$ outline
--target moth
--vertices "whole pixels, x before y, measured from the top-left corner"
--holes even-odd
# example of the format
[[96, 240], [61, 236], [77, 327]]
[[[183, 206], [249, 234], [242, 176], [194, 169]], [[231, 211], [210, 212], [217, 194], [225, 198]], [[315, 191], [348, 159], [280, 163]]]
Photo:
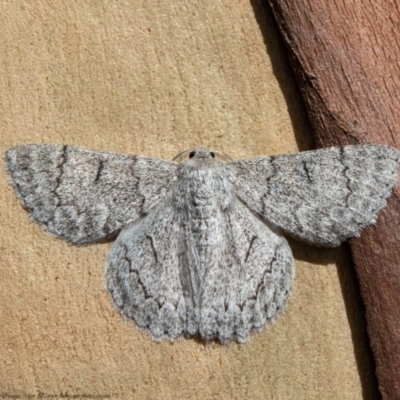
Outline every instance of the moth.
[[392, 147], [368, 144], [321, 149], [291, 154], [230, 161], [219, 159], [214, 151], [201, 147], [182, 153], [174, 161], [97, 151], [63, 145], [23, 145], [7, 150], [5, 157], [12, 184], [23, 206], [32, 218], [49, 232], [72, 244], [83, 245], [116, 237], [106, 263], [106, 285], [117, 310], [156, 340], [197, 336], [206, 341], [217, 340], [224, 344], [231, 341], [246, 342], [251, 332], [264, 330], [284, 310], [291, 291], [294, 274], [293, 256], [283, 233], [319, 246], [337, 246], [346, 239], [359, 235], [363, 228], [374, 223], [396, 183], [399, 165], [399, 152]]

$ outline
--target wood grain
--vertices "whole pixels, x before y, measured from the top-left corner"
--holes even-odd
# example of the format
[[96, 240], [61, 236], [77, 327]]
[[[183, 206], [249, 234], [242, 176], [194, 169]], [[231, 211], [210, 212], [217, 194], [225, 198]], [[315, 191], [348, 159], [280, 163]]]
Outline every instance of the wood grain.
[[[394, 1], [378, 2], [357, 0], [317, 2], [302, 0], [296, 2], [284, 0], [268, 0], [271, 6], [288, 49], [292, 65], [305, 102], [309, 117], [315, 131], [315, 142], [318, 147], [365, 142], [384, 143], [400, 148], [400, 121], [398, 117], [400, 82], [399, 66], [400, 54], [399, 8]], [[353, 239], [350, 244], [365, 306], [370, 340], [376, 363], [376, 371], [382, 396], [386, 399], [400, 399], [400, 223], [400, 192], [398, 184], [385, 210], [380, 214], [377, 224], [365, 230], [359, 239]]]

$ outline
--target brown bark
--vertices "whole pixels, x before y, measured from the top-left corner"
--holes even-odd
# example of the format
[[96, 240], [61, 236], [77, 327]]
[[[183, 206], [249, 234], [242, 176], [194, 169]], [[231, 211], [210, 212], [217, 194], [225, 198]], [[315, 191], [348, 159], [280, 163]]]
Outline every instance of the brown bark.
[[[309, 0], [290, 1], [286, 0], [268, 0], [288, 48], [292, 65], [302, 92], [311, 122], [315, 130], [315, 142], [318, 147], [369, 142], [384, 143], [400, 148], [398, 109], [400, 111], [400, 76], [399, 72], [400, 56], [400, 10], [394, 1], [377, 2], [357, 0], [316, 2]], [[377, 224], [364, 230], [360, 238], [352, 240], [350, 244], [365, 306], [369, 336], [376, 363], [376, 371], [382, 396], [386, 399], [400, 399], [400, 191], [398, 184], [388, 204], [380, 214]]]

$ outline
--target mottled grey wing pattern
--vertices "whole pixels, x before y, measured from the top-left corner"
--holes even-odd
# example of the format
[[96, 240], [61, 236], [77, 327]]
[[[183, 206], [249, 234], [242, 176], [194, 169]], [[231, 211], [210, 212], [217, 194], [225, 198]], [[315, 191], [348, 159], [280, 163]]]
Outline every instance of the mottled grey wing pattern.
[[74, 244], [82, 244], [100, 240], [114, 235], [124, 226], [144, 215], [165, 196], [176, 178], [177, 163], [144, 157], [95, 151], [70, 146], [52, 145], [26, 145], [13, 147], [7, 151], [5, 156], [12, 183], [24, 206], [28, 211], [32, 218], [52, 233]]
[[107, 259], [106, 274], [106, 283], [115, 305], [120, 312], [127, 317], [134, 320], [138, 327], [148, 332], [156, 339], [161, 339], [165, 338], [174, 339], [181, 337], [188, 328], [189, 318], [186, 311], [187, 307], [181, 283], [179, 264], [181, 238], [180, 223], [180, 216], [174, 210], [169, 200], [153, 212], [142, 219], [122, 230], [112, 248]]
[[381, 146], [367, 145], [336, 147], [285, 155], [274, 156], [234, 161], [226, 164], [226, 170], [230, 181], [234, 186], [237, 194], [249, 207], [267, 220], [280, 227], [289, 234], [314, 244], [329, 246], [336, 246], [349, 237], [358, 236], [364, 227], [375, 222], [379, 211], [384, 207], [393, 187], [396, 183], [399, 163], [399, 152], [390, 146]]
[[210, 264], [203, 282], [199, 320], [199, 327], [200, 335], [205, 341], [216, 338], [222, 343], [228, 343], [231, 339], [242, 343], [248, 341], [250, 333], [254, 331], [259, 332], [268, 324], [273, 323], [278, 315], [282, 313], [286, 307], [287, 300], [291, 292], [294, 275], [294, 264], [291, 250], [285, 238], [271, 229], [254, 215], [240, 200], [236, 199], [230, 208], [220, 214], [221, 227], [216, 236], [216, 244], [215, 248], [218, 253], [213, 258], [214, 262]]
[[231, 208], [224, 211], [215, 207], [214, 212], [220, 223], [215, 231], [208, 232], [214, 237], [208, 242], [211, 247], [207, 251], [211, 258], [202, 275], [198, 273], [202, 269], [199, 263], [199, 243], [194, 243], [190, 232], [193, 228], [193, 221], [187, 221], [188, 215], [178, 212], [171, 198], [151, 214], [121, 231], [109, 255], [106, 268], [107, 286], [118, 309], [123, 315], [134, 320], [139, 327], [149, 333], [155, 340], [180, 338], [198, 335], [205, 340], [218, 339], [222, 344], [234, 340], [246, 342], [251, 331], [259, 331], [274, 320], [284, 309], [291, 290], [294, 268], [291, 252], [285, 239], [272, 231], [259, 220], [238, 200]]
[[226, 163], [216, 160], [213, 152], [202, 147], [189, 152], [189, 159], [179, 163], [137, 156], [108, 153], [67, 146], [43, 145], [16, 146], [6, 152], [6, 160], [12, 183], [25, 207], [33, 218], [49, 231], [75, 244], [89, 243], [120, 233], [107, 259], [106, 275], [107, 287], [118, 310], [157, 340], [199, 335], [204, 340], [217, 339], [224, 344], [232, 340], [246, 342], [251, 331], [259, 331], [274, 320], [284, 309], [291, 290], [294, 270], [291, 251], [280, 229], [315, 244], [334, 246], [349, 237], [357, 236], [364, 227], [374, 222], [396, 182], [399, 163], [399, 152], [391, 147], [370, 145], [338, 147], [294, 154], [234, 161]]

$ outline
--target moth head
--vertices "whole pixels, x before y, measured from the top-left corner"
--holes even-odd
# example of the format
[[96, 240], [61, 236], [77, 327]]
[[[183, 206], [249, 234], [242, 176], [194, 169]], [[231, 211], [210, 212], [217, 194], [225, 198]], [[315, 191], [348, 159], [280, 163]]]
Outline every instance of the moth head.
[[193, 149], [184, 151], [180, 153], [172, 159], [175, 161], [181, 162], [186, 156], [190, 159], [213, 159], [217, 157], [223, 160], [224, 161], [230, 161], [231, 159], [229, 156], [224, 153], [206, 148], [202, 147], [200, 147]]

